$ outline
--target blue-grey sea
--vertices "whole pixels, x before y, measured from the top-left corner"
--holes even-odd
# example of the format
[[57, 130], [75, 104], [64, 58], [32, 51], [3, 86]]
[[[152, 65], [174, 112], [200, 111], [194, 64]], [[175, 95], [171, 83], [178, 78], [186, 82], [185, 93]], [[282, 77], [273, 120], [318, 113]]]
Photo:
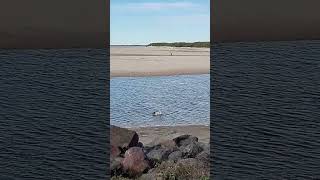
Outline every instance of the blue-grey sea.
[[320, 179], [320, 41], [293, 41], [289, 42], [228, 43], [214, 44], [211, 51], [212, 76], [211, 117], [211, 153], [212, 157], [211, 170], [213, 179], [226, 179], [231, 180], [266, 179], [281, 180]]
[[109, 140], [108, 131], [109, 127], [108, 92], [108, 55], [106, 49], [62, 49], [8, 50], [1, 49], [0, 54], [0, 180], [30, 179], [62, 179], [66, 180], [77, 179], [85, 179], [94, 180], [107, 178], [109, 164], [108, 147]]

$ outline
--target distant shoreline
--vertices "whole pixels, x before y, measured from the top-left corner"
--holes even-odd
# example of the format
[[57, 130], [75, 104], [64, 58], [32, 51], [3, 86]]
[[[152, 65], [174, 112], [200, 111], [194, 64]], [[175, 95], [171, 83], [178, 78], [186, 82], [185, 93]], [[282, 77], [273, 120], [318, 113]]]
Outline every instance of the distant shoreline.
[[124, 44], [120, 44], [110, 45], [111, 46], [117, 47], [126, 46], [130, 47], [131, 46], [133, 47], [138, 46], [147, 47], [151, 46], [156, 47], [182, 47], [199, 48], [210, 48], [210, 42], [204, 41], [205, 42], [198, 41], [200, 42], [171, 42], [173, 43], [161, 42], [151, 43], [144, 45], [138, 45], [132, 44], [128, 45]]
[[201, 48], [210, 48], [210, 42], [175, 42], [171, 43], [162, 42], [158, 43], [151, 43], [146, 46], [158, 46], [175, 47], [184, 47]]

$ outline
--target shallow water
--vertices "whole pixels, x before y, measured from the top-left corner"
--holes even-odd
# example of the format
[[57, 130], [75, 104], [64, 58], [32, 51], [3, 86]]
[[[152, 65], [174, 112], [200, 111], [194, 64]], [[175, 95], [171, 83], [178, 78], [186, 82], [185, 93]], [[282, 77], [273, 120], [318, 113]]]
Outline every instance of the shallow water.
[[[124, 77], [112, 78], [110, 83], [111, 109], [111, 124], [126, 127], [151, 126], [162, 126], [185, 125], [209, 125], [210, 99], [210, 78], [208, 74], [202, 75], [190, 75], [170, 76], [148, 77]], [[155, 111], [160, 111], [163, 116], [154, 116], [151, 114]]]
[[53, 50], [0, 50], [0, 160], [0, 179], [107, 179], [108, 169], [108, 121], [109, 117], [107, 91], [106, 86], [108, 69], [107, 54], [105, 49], [75, 49]]
[[300, 41], [298, 42], [272, 42], [250, 43], [237, 43], [215, 44], [212, 50], [212, 61], [214, 65], [212, 73], [212, 85], [213, 93], [211, 117], [211, 139], [212, 147], [211, 152], [213, 156], [211, 169], [215, 179], [320, 179], [320, 56], [320, 41]]

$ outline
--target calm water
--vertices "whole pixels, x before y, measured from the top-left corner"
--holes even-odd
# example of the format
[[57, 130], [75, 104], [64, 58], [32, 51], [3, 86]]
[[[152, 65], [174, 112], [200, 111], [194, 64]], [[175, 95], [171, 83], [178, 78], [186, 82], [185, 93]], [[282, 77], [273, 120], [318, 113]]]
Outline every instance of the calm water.
[[[184, 125], [209, 125], [210, 105], [210, 78], [208, 74], [204, 75], [191, 75], [155, 77], [112, 78], [110, 87], [111, 101], [111, 124], [113, 124], [125, 127], [150, 126], [161, 126]], [[160, 111], [164, 114], [159, 117], [152, 116], [153, 111]]]
[[0, 179], [86, 179], [107, 179], [108, 167], [108, 122], [108, 103], [106, 86], [108, 69], [107, 54], [105, 49], [67, 49], [65, 50], [0, 50], [0, 160]]
[[213, 158], [212, 171], [216, 179], [320, 179], [320, 46], [320, 41], [301, 41], [299, 42], [238, 43], [216, 44], [212, 49], [213, 79], [212, 87], [213, 89], [211, 119], [211, 138]]

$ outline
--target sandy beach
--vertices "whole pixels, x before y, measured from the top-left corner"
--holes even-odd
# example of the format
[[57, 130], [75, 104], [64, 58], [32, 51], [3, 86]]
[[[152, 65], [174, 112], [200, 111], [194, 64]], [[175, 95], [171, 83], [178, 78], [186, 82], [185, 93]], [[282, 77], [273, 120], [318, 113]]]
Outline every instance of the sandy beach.
[[145, 76], [157, 76], [176, 75], [199, 74], [208, 74], [210, 70], [210, 48], [193, 48], [161, 47], [127, 46], [111, 46], [110, 51], [110, 62], [111, 61], [110, 65], [111, 77]]
[[189, 125], [185, 126], [168, 126], [150, 127], [146, 127], [128, 128], [135, 131], [138, 133], [140, 141], [144, 144], [147, 145], [153, 145], [165, 140], [172, 139], [181, 135], [187, 134], [192, 135], [198, 137], [200, 142], [209, 143], [210, 139], [210, 128], [209, 126], [197, 125]]

